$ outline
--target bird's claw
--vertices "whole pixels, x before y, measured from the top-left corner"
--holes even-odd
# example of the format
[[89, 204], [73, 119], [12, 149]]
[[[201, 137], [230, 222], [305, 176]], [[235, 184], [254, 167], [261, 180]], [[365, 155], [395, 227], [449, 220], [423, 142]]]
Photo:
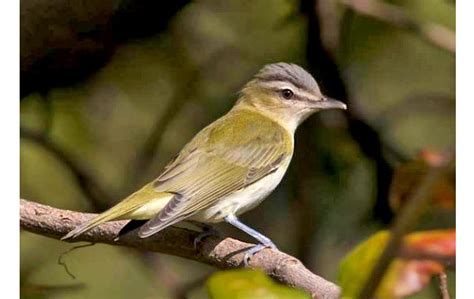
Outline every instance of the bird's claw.
[[250, 259], [257, 253], [266, 248], [275, 249], [277, 249], [277, 247], [271, 242], [267, 244], [258, 244], [254, 246], [247, 250], [244, 256], [243, 262], [245, 267], [248, 267], [249, 265]]
[[219, 232], [217, 230], [210, 228], [211, 229], [207, 229], [194, 238], [193, 243], [195, 251], [198, 247], [198, 244], [205, 238], [211, 236], [219, 236]]

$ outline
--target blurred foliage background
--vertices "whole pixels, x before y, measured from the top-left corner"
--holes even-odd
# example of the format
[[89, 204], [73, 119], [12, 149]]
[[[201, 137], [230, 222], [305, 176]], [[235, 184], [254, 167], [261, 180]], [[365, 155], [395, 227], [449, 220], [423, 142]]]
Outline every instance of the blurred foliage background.
[[[260, 0], [256, 1], [234, 0], [157, 1], [129, 0], [81, 1], [21, 0], [20, 32], [21, 36], [21, 161], [21, 197], [61, 208], [91, 212], [105, 209], [156, 176], [167, 162], [202, 128], [224, 113], [233, 105], [239, 88], [266, 63], [281, 61], [298, 63], [308, 69], [320, 83], [323, 92], [348, 103], [348, 112], [330, 111], [313, 116], [297, 131], [295, 155], [288, 173], [281, 184], [263, 204], [243, 216], [243, 221], [266, 234], [284, 251], [301, 259], [308, 268], [335, 282], [340, 261], [355, 245], [389, 224], [395, 216], [388, 200], [394, 170], [402, 164], [416, 158], [420, 150], [439, 151], [455, 146], [455, 3], [447, 0], [340, 1], [336, 0]], [[179, 258], [102, 245], [97, 245], [72, 252], [63, 258], [77, 279], [72, 279], [57, 262], [59, 256], [72, 245], [21, 231], [21, 298], [208, 298], [204, 282], [216, 269]], [[454, 228], [454, 212], [442, 209], [432, 211], [423, 217], [419, 228]], [[438, 286], [433, 285], [415, 296], [419, 298], [434, 298]], [[223, 224], [219, 229], [233, 236], [250, 241], [247, 237]], [[448, 272], [452, 291], [455, 273]]]

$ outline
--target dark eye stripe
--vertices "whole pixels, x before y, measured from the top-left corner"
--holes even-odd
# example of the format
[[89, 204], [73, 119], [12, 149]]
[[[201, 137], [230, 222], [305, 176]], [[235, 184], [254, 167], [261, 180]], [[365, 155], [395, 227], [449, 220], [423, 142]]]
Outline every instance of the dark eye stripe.
[[[292, 95], [291, 99], [286, 99], [284, 100], [293, 101], [308, 102], [312, 102], [317, 101], [300, 95], [296, 92], [292, 90], [293, 92], [293, 97]], [[270, 88], [274, 91], [278, 93], [279, 93], [283, 90], [280, 88]], [[324, 98], [320, 99], [323, 100]]]
[[299, 95], [295, 93], [291, 100], [303, 102], [309, 102], [313, 103], [314, 102], [318, 100], [315, 100], [305, 97]]
[[302, 102], [310, 101], [310, 100], [306, 98], [295, 94], [293, 97], [294, 100], [297, 101], [304, 101]]

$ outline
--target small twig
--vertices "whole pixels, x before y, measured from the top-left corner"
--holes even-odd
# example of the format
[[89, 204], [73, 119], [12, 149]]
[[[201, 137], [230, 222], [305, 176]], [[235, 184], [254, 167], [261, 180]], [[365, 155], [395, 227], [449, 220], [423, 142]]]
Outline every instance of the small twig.
[[[116, 221], [103, 224], [71, 241], [81, 241], [131, 247], [143, 250], [163, 253], [186, 258], [223, 268], [239, 268], [243, 266], [244, 253], [246, 249], [255, 245], [228, 238], [212, 237], [206, 238], [201, 242], [199, 248], [195, 249], [193, 241], [198, 233], [174, 227], [170, 227], [148, 238], [143, 239], [137, 236], [135, 231], [126, 234], [116, 241], [116, 236], [127, 221]], [[259, 268], [278, 281], [284, 284], [305, 290], [311, 294], [312, 298], [328, 299], [339, 298], [340, 294], [339, 287], [308, 270], [298, 259], [277, 250], [265, 249], [251, 258], [249, 266], [253, 268]], [[49, 237], [59, 239], [76, 226], [97, 215], [58, 209], [25, 200], [20, 200], [20, 227], [30, 232]]]
[[419, 22], [405, 13], [402, 8], [386, 2], [370, 0], [341, 0], [345, 5], [358, 13], [381, 21], [402, 29], [408, 30], [417, 34], [424, 39], [434, 45], [442, 49], [454, 54], [456, 50], [455, 47], [455, 33], [443, 26], [438, 24], [427, 22]]
[[426, 260], [435, 261], [450, 269], [454, 269], [456, 265], [455, 264], [456, 260], [455, 256], [446, 256], [441, 254], [427, 253], [420, 253], [415, 250], [411, 251], [409, 249], [401, 247], [399, 253], [398, 251], [397, 257], [410, 260]]
[[67, 265], [63, 260], [63, 257], [71, 252], [80, 248], [89, 247], [95, 245], [95, 243], [90, 243], [88, 244], [82, 245], [78, 245], [71, 248], [64, 252], [59, 255], [57, 260], [57, 264], [63, 266], [63, 267], [66, 272], [72, 279], [76, 279], [76, 277], [69, 269]]
[[435, 185], [446, 173], [453, 166], [454, 158], [452, 155], [446, 159], [446, 162], [442, 165], [434, 168], [426, 175], [422, 182], [412, 196], [406, 202], [406, 204], [396, 218], [391, 231], [390, 238], [381, 255], [372, 270], [367, 281], [359, 295], [359, 299], [371, 299], [383, 278], [385, 273], [393, 259], [397, 254], [402, 243], [404, 237], [416, 223], [421, 214], [431, 198], [431, 194]]
[[447, 276], [445, 272], [443, 272], [438, 275], [439, 281], [439, 287], [440, 291], [441, 299], [450, 299], [448, 288]]
[[111, 202], [111, 198], [99, 185], [91, 176], [81, 169], [77, 163], [73, 160], [56, 144], [49, 138], [42, 134], [28, 129], [20, 128], [20, 135], [21, 137], [32, 141], [40, 145], [55, 156], [64, 166], [68, 168], [73, 175], [78, 185], [95, 211], [102, 211], [108, 207], [105, 203]]

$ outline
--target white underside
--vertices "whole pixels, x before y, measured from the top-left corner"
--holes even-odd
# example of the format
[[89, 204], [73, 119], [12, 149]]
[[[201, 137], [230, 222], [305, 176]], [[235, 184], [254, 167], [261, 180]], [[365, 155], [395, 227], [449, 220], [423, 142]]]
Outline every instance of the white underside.
[[[291, 157], [290, 157], [283, 163], [278, 170], [242, 190], [235, 192], [228, 196], [221, 198], [212, 206], [190, 217], [190, 220], [207, 223], [214, 223], [223, 221], [225, 217], [232, 214], [237, 216], [255, 207], [263, 201], [276, 187], [281, 181], [288, 167]], [[156, 200], [152, 201], [129, 213], [122, 218], [125, 219], [150, 219], [160, 212], [173, 196], [171, 194], [168, 200], [162, 197]]]
[[214, 205], [192, 216], [190, 219], [191, 220], [207, 223], [214, 223], [223, 221], [226, 216], [231, 215], [239, 215], [249, 210], [254, 208], [264, 200], [277, 186], [281, 181], [288, 167], [291, 158], [289, 158], [278, 170], [253, 184], [240, 191], [238, 191], [217, 201]]

